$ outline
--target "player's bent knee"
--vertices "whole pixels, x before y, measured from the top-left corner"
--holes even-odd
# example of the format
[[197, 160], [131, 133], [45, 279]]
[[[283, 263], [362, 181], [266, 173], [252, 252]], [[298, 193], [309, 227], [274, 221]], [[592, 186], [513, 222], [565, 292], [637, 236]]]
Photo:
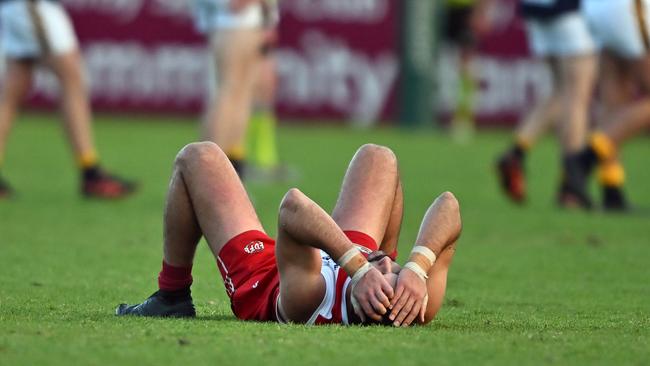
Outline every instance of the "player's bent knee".
[[176, 158], [176, 165], [183, 168], [187, 168], [196, 165], [202, 166], [205, 164], [215, 164], [222, 160], [227, 159], [225, 155], [218, 145], [212, 142], [195, 142], [187, 145], [179, 152]]

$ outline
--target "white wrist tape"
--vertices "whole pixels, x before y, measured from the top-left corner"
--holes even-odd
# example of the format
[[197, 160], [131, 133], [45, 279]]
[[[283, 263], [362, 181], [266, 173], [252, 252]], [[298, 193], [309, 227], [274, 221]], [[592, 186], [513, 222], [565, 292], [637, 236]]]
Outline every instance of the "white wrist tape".
[[368, 262], [367, 262], [355, 272], [351, 280], [352, 287], [353, 289], [356, 284], [366, 273], [372, 269], [372, 265]]
[[411, 253], [415, 253], [420, 254], [427, 258], [429, 261], [431, 266], [434, 264], [437, 258], [436, 254], [430, 249], [428, 247], [419, 245], [414, 247], [413, 248], [411, 252]]
[[354, 294], [354, 289], [356, 285], [366, 273], [372, 269], [372, 265], [368, 262], [367, 262], [356, 271], [351, 280], [351, 289], [350, 298], [353, 308], [354, 312], [364, 320], [364, 313], [359, 304], [359, 303]]
[[412, 271], [418, 275], [425, 283], [428, 278], [428, 276], [426, 272], [415, 262], [407, 262], [403, 267], [404, 269], [408, 269]]
[[338, 263], [340, 267], [344, 268], [356, 255], [361, 254], [361, 252], [355, 247], [353, 247], [347, 251], [339, 258]]

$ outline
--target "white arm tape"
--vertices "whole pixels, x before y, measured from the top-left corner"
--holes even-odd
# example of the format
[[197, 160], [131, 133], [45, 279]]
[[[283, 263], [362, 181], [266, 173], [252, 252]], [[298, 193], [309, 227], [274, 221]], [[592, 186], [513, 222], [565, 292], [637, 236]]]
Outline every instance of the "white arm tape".
[[427, 274], [417, 263], [413, 262], [408, 262], [404, 265], [403, 269], [409, 269], [417, 274], [425, 283], [428, 278]]
[[367, 261], [363, 266], [358, 269], [354, 275], [351, 280], [351, 292], [350, 297], [354, 312], [359, 315], [359, 314], [363, 314], [363, 310], [361, 308], [359, 303], [354, 294], [354, 289], [356, 285], [365, 274], [372, 269], [372, 265]]
[[338, 262], [339, 266], [344, 268], [356, 255], [360, 254], [360, 251], [355, 247], [353, 247], [347, 251], [339, 258]]
[[418, 246], [413, 247], [411, 253], [416, 253], [420, 254], [424, 256], [429, 260], [431, 266], [432, 265], [434, 264], [437, 258], [435, 254], [432, 250], [425, 246], [418, 245]]
[[353, 289], [356, 284], [368, 271], [372, 269], [372, 265], [368, 262], [366, 262], [363, 266], [358, 269], [353, 276], [351, 281], [352, 287]]

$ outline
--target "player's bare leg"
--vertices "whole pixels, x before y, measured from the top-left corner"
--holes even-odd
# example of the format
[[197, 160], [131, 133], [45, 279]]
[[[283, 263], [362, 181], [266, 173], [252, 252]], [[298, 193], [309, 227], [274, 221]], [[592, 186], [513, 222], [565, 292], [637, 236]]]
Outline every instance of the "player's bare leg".
[[633, 71], [628, 80], [635, 81], [640, 84], [643, 97], [635, 101], [632, 95], [627, 97], [627, 104], [625, 110], [619, 112], [617, 116], [611, 116], [609, 123], [603, 126], [602, 130], [616, 147], [620, 146], [628, 139], [636, 135], [650, 125], [650, 55], [648, 55], [639, 60], [625, 62], [628, 69]]
[[615, 119], [617, 115], [621, 113], [637, 95], [638, 87], [637, 88], [638, 81], [631, 65], [605, 50], [601, 52], [599, 64], [598, 92], [601, 112], [597, 117], [597, 128], [603, 129], [610, 125]]
[[597, 58], [593, 55], [582, 55], [564, 58], [560, 59], [561, 84], [559, 90], [562, 100], [562, 122], [559, 126], [560, 141], [564, 154], [568, 154], [576, 152], [582, 149], [585, 144], [588, 127], [588, 109], [594, 88], [597, 68]]
[[2, 93], [0, 96], [0, 199], [11, 195], [11, 189], [9, 185], [3, 178], [1, 173], [6, 147], [6, 142], [15, 118], [16, 113], [29, 90], [32, 82], [33, 66], [33, 62], [10, 59], [6, 60], [6, 71]]
[[278, 122], [274, 108], [278, 81], [277, 70], [277, 61], [272, 49], [273, 45], [269, 44], [272, 40], [267, 32], [265, 43], [263, 47], [258, 77], [254, 88], [255, 92], [253, 114], [250, 120], [246, 138], [247, 142], [246, 149], [247, 162], [251, 163], [246, 169], [246, 179], [264, 182], [278, 182], [295, 180], [297, 173], [294, 168], [282, 163], [277, 146], [277, 135], [276, 131]]
[[202, 139], [216, 143], [226, 152], [238, 171], [240, 171], [238, 164], [243, 163], [244, 154], [243, 150], [246, 128], [251, 112], [253, 100], [253, 88], [257, 75], [260, 58], [259, 49], [262, 42], [262, 31], [258, 29], [238, 29], [234, 30], [220, 30], [212, 36], [210, 41], [214, 54], [213, 64], [215, 76], [213, 82], [216, 86], [212, 91], [203, 123]]
[[[601, 128], [593, 133], [585, 150], [580, 154], [586, 169], [590, 171], [598, 163], [598, 179], [603, 191], [603, 208], [612, 211], [620, 211], [628, 208], [623, 189], [625, 178], [624, 168], [619, 159], [620, 146], [628, 139], [645, 130], [650, 124], [650, 65], [650, 55], [638, 60], [625, 60], [606, 54], [603, 58], [607, 67], [602, 70], [603, 82], [618, 81], [622, 84], [617, 87], [606, 91], [609, 84], [603, 85], [603, 102], [606, 107], [605, 123], [601, 123]], [[637, 99], [635, 91], [640, 89], [644, 97]]]
[[559, 138], [563, 154], [563, 170], [564, 176], [558, 194], [558, 203], [563, 207], [571, 208], [575, 207], [582, 208], [590, 208], [592, 204], [586, 190], [586, 174], [579, 160], [574, 158], [575, 154], [581, 151], [585, 146], [587, 137], [589, 104], [592, 97], [597, 69], [597, 59], [593, 54], [562, 58], [560, 62], [561, 84], [558, 91], [563, 103], [562, 112], [562, 118], [558, 126]]
[[[527, 153], [541, 136], [547, 132], [551, 127], [556, 125], [562, 110], [562, 99], [557, 93], [552, 92], [548, 98], [537, 103], [530, 112], [522, 121], [515, 131], [513, 145], [501, 155], [497, 162], [497, 170], [502, 188], [507, 197], [517, 203], [523, 203], [526, 198], [525, 162]], [[550, 69], [555, 89], [560, 82], [560, 74], [558, 60], [553, 57], [549, 57], [545, 60]]]
[[120, 198], [130, 194], [135, 190], [135, 184], [118, 177], [113, 176], [100, 168], [91, 123], [92, 117], [87, 88], [84, 78], [82, 57], [79, 50], [74, 50], [69, 52], [48, 56], [46, 62], [56, 76], [61, 87], [61, 106], [63, 114], [64, 127], [69, 141], [82, 173], [82, 193], [88, 197], [108, 199]]
[[88, 91], [82, 73], [83, 68], [80, 52], [77, 50], [60, 55], [49, 56], [48, 62], [55, 74], [61, 86], [61, 103], [64, 119], [64, 126], [71, 145], [75, 155], [81, 157], [85, 155], [95, 155], [96, 148], [92, 134], [91, 121], [92, 118], [88, 98]]
[[163, 237], [163, 268], [159, 277], [160, 290], [142, 304], [131, 306], [123, 304], [117, 309], [117, 315], [180, 316], [193, 316], [194, 312], [189, 293], [189, 288], [192, 282], [191, 271], [195, 250], [201, 236], [205, 237], [215, 258], [229, 239], [248, 230], [264, 231], [252, 205], [237, 175], [225, 154], [213, 142], [188, 144], [178, 155], [175, 162], [165, 207]]
[[367, 144], [360, 148], [351, 161], [344, 178], [337, 202], [332, 213], [332, 217], [343, 231], [349, 230], [361, 232], [370, 236], [379, 244], [383, 244], [383, 250], [395, 249], [402, 218], [402, 196], [397, 161], [394, 153], [389, 149], [380, 145]]

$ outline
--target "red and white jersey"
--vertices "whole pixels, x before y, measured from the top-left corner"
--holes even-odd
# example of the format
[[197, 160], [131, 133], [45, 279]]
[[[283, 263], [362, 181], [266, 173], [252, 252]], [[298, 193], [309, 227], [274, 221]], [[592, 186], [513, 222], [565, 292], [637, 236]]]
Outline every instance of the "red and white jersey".
[[[326, 288], [325, 294], [320, 305], [314, 312], [307, 324], [330, 324], [335, 323], [349, 325], [349, 318], [347, 308], [347, 299], [345, 295], [351, 280], [347, 273], [325, 252], [321, 250], [322, 265], [321, 270], [321, 274], [325, 280]], [[371, 252], [371, 249], [365, 247], [357, 244], [357, 247], [365, 257]]]

